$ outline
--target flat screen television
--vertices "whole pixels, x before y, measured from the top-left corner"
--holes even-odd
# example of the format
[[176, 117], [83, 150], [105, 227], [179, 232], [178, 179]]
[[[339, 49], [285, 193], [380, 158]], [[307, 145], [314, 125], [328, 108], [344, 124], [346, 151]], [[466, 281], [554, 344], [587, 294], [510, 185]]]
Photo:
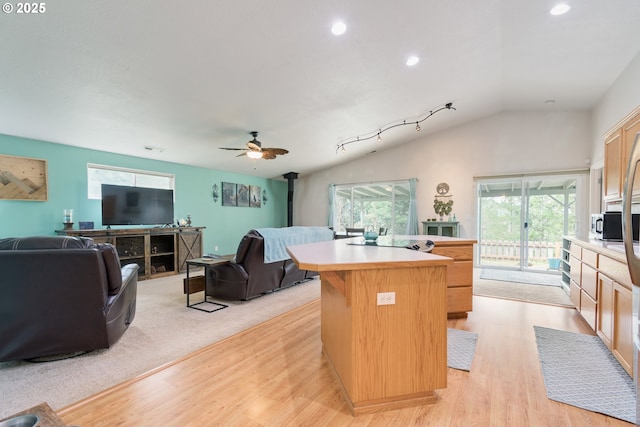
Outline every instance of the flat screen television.
[[107, 226], [116, 225], [161, 225], [172, 224], [174, 220], [173, 190], [138, 187], [122, 186], [106, 184], [102, 184], [102, 224]]

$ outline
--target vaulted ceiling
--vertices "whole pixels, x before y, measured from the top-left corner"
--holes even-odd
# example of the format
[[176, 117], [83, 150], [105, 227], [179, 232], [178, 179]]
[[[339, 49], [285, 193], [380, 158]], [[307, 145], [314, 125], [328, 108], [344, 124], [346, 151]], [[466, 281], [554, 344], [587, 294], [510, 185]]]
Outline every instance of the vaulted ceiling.
[[[194, 0], [190, 2], [69, 0], [45, 3], [44, 13], [19, 14], [16, 8], [0, 17], [0, 133], [265, 177], [276, 177], [290, 171], [308, 173], [441, 130], [503, 111], [590, 110], [638, 52], [640, 36], [640, 3], [636, 0], [563, 0], [572, 8], [564, 15], [552, 16], [549, 12], [556, 1], [506, 0], [468, 1], [401, 0], [397, 1], [322, 1]], [[251, 160], [219, 147], [242, 148], [251, 138], [249, 131], [257, 131], [264, 147], [282, 147], [290, 153], [271, 160]], [[416, 121], [450, 101], [457, 110], [444, 110], [422, 122], [420, 133], [412, 126], [401, 126], [385, 132], [380, 146], [372, 140], [347, 145], [345, 154], [336, 149], [342, 142], [374, 133], [390, 124]], [[336, 36], [329, 30], [337, 19], [348, 25], [345, 34]], [[404, 63], [411, 54], [421, 58], [412, 68]]]

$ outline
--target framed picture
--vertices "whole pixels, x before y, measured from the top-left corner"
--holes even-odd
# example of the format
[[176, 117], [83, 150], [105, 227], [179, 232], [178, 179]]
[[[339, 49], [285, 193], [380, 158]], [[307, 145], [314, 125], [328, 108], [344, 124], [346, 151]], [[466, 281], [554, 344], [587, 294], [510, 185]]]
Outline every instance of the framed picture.
[[250, 206], [253, 207], [261, 207], [261, 187], [252, 185], [250, 187]]
[[12, 156], [4, 155], [0, 155], [0, 199], [15, 200], [47, 201], [48, 197], [47, 166], [47, 161], [39, 159]]
[[250, 190], [249, 186], [242, 184], [237, 184], [237, 206], [242, 207], [249, 207], [250, 205]]
[[237, 204], [236, 184], [234, 183], [222, 182], [222, 206], [236, 206]]

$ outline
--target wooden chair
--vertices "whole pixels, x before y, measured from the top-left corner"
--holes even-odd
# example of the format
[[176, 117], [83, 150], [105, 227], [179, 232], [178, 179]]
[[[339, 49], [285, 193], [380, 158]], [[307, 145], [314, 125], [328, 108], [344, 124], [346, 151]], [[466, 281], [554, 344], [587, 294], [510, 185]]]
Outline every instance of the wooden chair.
[[346, 230], [346, 235], [349, 236], [363, 236], [365, 231], [364, 228], [351, 228], [347, 227]]

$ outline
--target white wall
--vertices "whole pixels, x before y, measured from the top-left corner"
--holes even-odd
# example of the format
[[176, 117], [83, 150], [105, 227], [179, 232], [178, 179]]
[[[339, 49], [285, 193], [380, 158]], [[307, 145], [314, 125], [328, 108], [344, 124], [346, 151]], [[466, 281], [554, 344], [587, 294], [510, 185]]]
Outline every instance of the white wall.
[[638, 53], [605, 94], [593, 111], [592, 157], [594, 166], [602, 165], [604, 154], [603, 135], [615, 126], [627, 115], [640, 105], [640, 53]]
[[388, 150], [376, 146], [377, 152], [355, 161], [301, 177], [295, 182], [294, 203], [294, 222], [298, 225], [318, 225], [327, 223], [328, 209], [327, 185], [334, 184], [379, 181], [399, 179], [418, 178], [418, 221], [435, 216], [432, 204], [438, 182], [448, 182], [454, 202], [453, 211], [460, 222], [462, 237], [476, 238], [475, 186], [473, 178], [479, 176], [581, 169], [589, 168], [586, 161], [591, 155], [592, 130], [589, 112], [510, 112], [503, 113], [480, 120]]

